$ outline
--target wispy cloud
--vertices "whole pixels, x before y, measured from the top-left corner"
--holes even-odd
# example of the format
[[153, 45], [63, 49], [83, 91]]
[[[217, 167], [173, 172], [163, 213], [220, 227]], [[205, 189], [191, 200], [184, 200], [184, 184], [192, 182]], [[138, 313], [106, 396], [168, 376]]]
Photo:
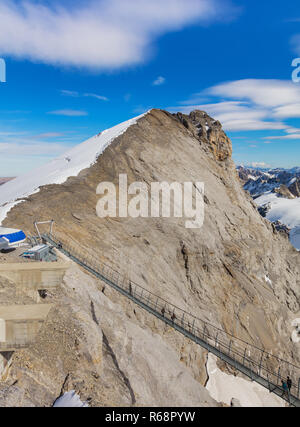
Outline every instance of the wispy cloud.
[[68, 146], [58, 143], [51, 143], [43, 141], [37, 141], [33, 143], [26, 139], [15, 142], [10, 141], [8, 142], [0, 142], [0, 155], [14, 155], [18, 152], [18, 156], [28, 156], [32, 157], [39, 156], [44, 156], [48, 157], [55, 156], [64, 152], [68, 150]]
[[[171, 111], [178, 110], [187, 113], [195, 109], [204, 110], [220, 121], [225, 129], [231, 131], [272, 130], [283, 130], [288, 132], [289, 127], [283, 120], [291, 118], [296, 118], [300, 117], [300, 87], [290, 81], [280, 80], [271, 80], [247, 79], [218, 84], [199, 93], [191, 96], [190, 100], [183, 101], [179, 107], [172, 107]], [[200, 102], [207, 98], [211, 101], [204, 104]]]
[[75, 91], [65, 90], [61, 90], [61, 94], [65, 96], [75, 97], [79, 97], [79, 92]]
[[90, 97], [103, 101], [109, 101], [109, 99], [107, 97], [92, 93], [86, 93], [82, 96], [86, 97]]
[[46, 133], [42, 133], [34, 136], [35, 139], [44, 139], [55, 138], [60, 137], [64, 135], [63, 133], [55, 132], [50, 132]]
[[133, 113], [136, 114], [142, 114], [152, 109], [154, 107], [150, 106], [147, 106], [140, 105], [136, 106], [133, 110]]
[[291, 81], [266, 79], [246, 79], [235, 81], [222, 83], [206, 90], [205, 92], [209, 95], [249, 101], [259, 106], [271, 108], [294, 104], [298, 102], [300, 98], [300, 87], [296, 85]]
[[103, 101], [109, 101], [109, 99], [105, 96], [93, 93], [87, 93], [81, 94], [80, 92], [76, 91], [64, 90], [62, 90], [60, 91], [63, 96], [67, 96], [75, 98], [84, 97], [89, 97], [97, 99]]
[[230, 4], [229, 0], [116, 0], [82, 0], [75, 2], [69, 8], [58, 1], [52, 1], [51, 5], [34, 0], [21, 1], [17, 0], [1, 0], [0, 7], [0, 51], [2, 55], [17, 57], [50, 64], [83, 67], [103, 70], [114, 69], [144, 62], [148, 58], [153, 44], [158, 37], [168, 32], [181, 29], [189, 25], [197, 23], [207, 24], [218, 20], [222, 20], [236, 16], [237, 12]]
[[166, 80], [166, 78], [161, 76], [158, 76], [160, 77], [156, 77], [158, 78], [154, 80], [152, 84], [154, 86], [160, 86], [165, 84]]
[[88, 116], [87, 115], [89, 114], [85, 111], [76, 110], [62, 109], [64, 110], [61, 110], [51, 111], [46, 114], [61, 116], [74, 117]]
[[129, 102], [131, 100], [132, 96], [130, 93], [128, 93], [124, 95], [124, 98], [125, 102]]
[[255, 168], [269, 168], [270, 166], [270, 165], [264, 162], [253, 162], [248, 165]]
[[[300, 55], [300, 34], [295, 34], [291, 39], [290, 43], [293, 50], [299, 57]], [[293, 22], [300, 22], [300, 19], [296, 20]]]
[[268, 143], [271, 143], [270, 139], [271, 140], [299, 140], [300, 142], [300, 134], [287, 134], [289, 135], [272, 136], [265, 137], [264, 139], [268, 140]]

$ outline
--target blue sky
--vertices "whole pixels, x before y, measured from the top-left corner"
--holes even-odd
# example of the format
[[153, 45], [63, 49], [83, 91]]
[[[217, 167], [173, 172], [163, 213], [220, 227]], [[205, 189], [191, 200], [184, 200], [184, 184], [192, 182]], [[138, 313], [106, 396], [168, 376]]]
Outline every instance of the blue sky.
[[117, 0], [39, 0], [2, 0], [0, 6], [0, 57], [5, 59], [7, 67], [7, 82], [0, 84], [0, 176], [16, 176], [42, 164], [104, 129], [137, 115], [152, 107], [188, 112], [195, 108], [204, 109], [223, 123], [226, 131], [233, 141], [235, 161], [240, 164], [292, 167], [300, 164], [300, 84], [292, 82], [292, 60], [300, 56], [300, 5], [298, 0], [250, 0]]

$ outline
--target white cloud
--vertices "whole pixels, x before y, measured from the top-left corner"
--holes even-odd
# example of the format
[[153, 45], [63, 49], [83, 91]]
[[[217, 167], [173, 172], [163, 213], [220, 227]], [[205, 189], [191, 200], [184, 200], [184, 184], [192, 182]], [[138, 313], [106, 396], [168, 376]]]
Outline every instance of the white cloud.
[[[300, 34], [295, 34], [291, 39], [291, 45], [293, 49], [293, 50], [296, 54], [300, 56]], [[296, 20], [293, 22], [300, 22], [300, 19]]]
[[61, 90], [61, 94], [65, 96], [75, 97], [79, 97], [79, 93], [76, 91], [65, 90]]
[[153, 83], [152, 82], [153, 86], [160, 86], [164, 84], [165, 84], [166, 80], [167, 79], [161, 76], [160, 76], [156, 79], [155, 79]]
[[300, 134], [288, 134], [290, 135], [273, 136], [266, 137], [265, 139], [270, 140], [300, 140]]
[[109, 99], [107, 97], [100, 95], [92, 93], [87, 93], [82, 96], [95, 98], [102, 101], [109, 101]]
[[48, 114], [62, 116], [75, 117], [86, 116], [89, 114], [85, 111], [75, 110], [63, 109], [65, 110], [59, 110], [48, 112]]
[[[222, 123], [225, 130], [233, 131], [252, 130], [286, 130], [290, 128], [281, 120], [292, 118], [300, 118], [300, 85], [296, 85], [291, 81], [277, 80], [246, 79], [235, 81], [222, 83], [207, 89], [200, 93], [193, 95], [189, 100], [183, 101], [179, 107], [172, 107], [171, 111], [178, 110], [188, 113], [195, 109], [205, 110], [211, 115]], [[214, 99], [213, 103], [200, 104], [203, 98], [208, 96]], [[217, 97], [220, 102], [215, 102]]]
[[[275, 117], [284, 118], [300, 118], [300, 103], [296, 103], [298, 104], [289, 104], [275, 108], [274, 111], [274, 115]], [[300, 95], [300, 90], [299, 92], [299, 97]]]
[[207, 23], [236, 15], [236, 11], [225, 0], [84, 0], [79, 0], [68, 8], [55, 0], [49, 6], [33, 0], [22, 1], [16, 0], [1, 0], [0, 7], [0, 54], [57, 65], [82, 66], [94, 69], [114, 69], [143, 62], [149, 55], [153, 42], [160, 36], [168, 32], [178, 30], [195, 23]]
[[285, 130], [288, 134], [295, 133], [300, 133], [300, 129], [298, 128], [289, 128]]
[[90, 97], [95, 98], [102, 101], [109, 101], [109, 99], [105, 96], [93, 93], [86, 93], [82, 94], [77, 91], [63, 90], [60, 91], [62, 95], [71, 97], [78, 98], [82, 96], [85, 97]]
[[264, 162], [253, 162], [248, 165], [255, 168], [269, 168], [270, 166], [270, 165]]
[[272, 129], [277, 130], [284, 129], [287, 127], [284, 123], [280, 122], [266, 120], [268, 117], [269, 113], [268, 109], [260, 108], [254, 108], [248, 103], [237, 101], [224, 101], [219, 103], [195, 105], [186, 105], [182, 107], [172, 107], [171, 111], [177, 111], [179, 110], [187, 114], [194, 110], [202, 110], [221, 122], [224, 129], [228, 131], [255, 130], [270, 130]]
[[288, 128], [283, 131], [287, 134], [283, 135], [275, 136], [269, 136], [264, 138], [264, 140], [269, 140], [264, 142], [266, 143], [271, 143], [272, 140], [300, 140], [300, 129], [298, 128]]
[[46, 133], [42, 133], [38, 135], [34, 136], [34, 138], [39, 139], [55, 138], [63, 136], [63, 133], [55, 132], [50, 132]]
[[37, 141], [33, 143], [28, 139], [20, 139], [15, 142], [10, 141], [4, 142], [0, 142], [0, 152], [1, 156], [6, 155], [16, 155], [17, 152], [19, 156], [31, 156], [29, 157], [44, 156], [48, 157], [55, 156], [61, 154], [66, 151], [68, 146], [63, 144], [55, 143], [51, 143], [43, 141]]
[[291, 81], [264, 79], [247, 79], [224, 83], [214, 86], [205, 92], [211, 95], [224, 97], [232, 99], [246, 100], [260, 106], [271, 108], [298, 103], [300, 98], [300, 86], [298, 86]]

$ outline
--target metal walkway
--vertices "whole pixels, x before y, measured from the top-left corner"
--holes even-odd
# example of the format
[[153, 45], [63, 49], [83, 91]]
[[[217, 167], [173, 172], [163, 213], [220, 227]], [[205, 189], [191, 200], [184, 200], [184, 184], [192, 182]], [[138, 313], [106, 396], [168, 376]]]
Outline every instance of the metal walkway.
[[[52, 234], [43, 234], [44, 241], [52, 245], [86, 270], [144, 309], [225, 362], [232, 367], [286, 401], [292, 406], [300, 407], [300, 368], [265, 351], [233, 336], [207, 322], [200, 319], [177, 307], [150, 292], [139, 285], [123, 277], [115, 270], [88, 253], [76, 242], [66, 242]], [[292, 380], [293, 384], [290, 392], [283, 393], [282, 380], [286, 381], [288, 375]]]

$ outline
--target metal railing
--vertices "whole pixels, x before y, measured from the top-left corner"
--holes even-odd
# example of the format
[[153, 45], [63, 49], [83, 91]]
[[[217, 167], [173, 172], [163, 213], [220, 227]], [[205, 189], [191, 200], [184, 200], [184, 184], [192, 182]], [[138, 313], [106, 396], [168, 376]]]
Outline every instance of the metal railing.
[[[99, 260], [85, 249], [83, 254], [81, 245], [76, 242], [65, 241], [52, 234], [44, 234], [43, 239], [57, 248], [71, 259], [143, 308], [186, 336], [234, 368], [279, 396], [294, 406], [300, 406], [300, 367], [273, 355], [260, 348], [246, 342], [228, 333], [206, 321], [202, 320], [158, 296], [122, 275], [110, 266]], [[290, 391], [285, 392], [282, 387], [282, 381], [286, 382], [288, 376], [293, 381]]]

